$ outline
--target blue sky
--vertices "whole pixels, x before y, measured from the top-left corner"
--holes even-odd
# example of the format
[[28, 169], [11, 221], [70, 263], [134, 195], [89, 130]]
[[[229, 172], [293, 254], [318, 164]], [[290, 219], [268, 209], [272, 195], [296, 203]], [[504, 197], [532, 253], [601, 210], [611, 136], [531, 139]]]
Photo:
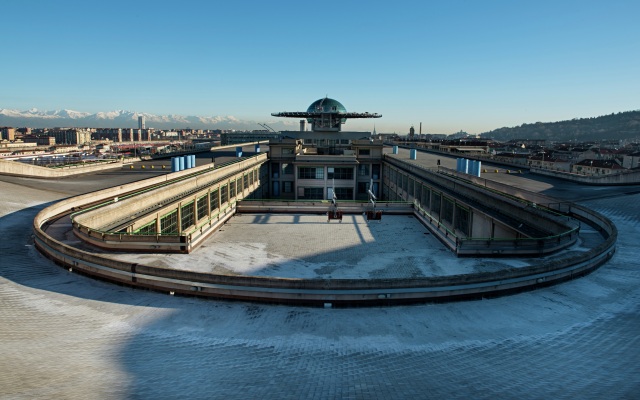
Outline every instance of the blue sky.
[[[343, 103], [348, 111], [381, 113], [383, 117], [375, 121], [377, 131], [406, 133], [411, 125], [423, 124], [423, 133], [451, 133], [461, 130], [476, 134], [500, 127], [594, 116], [640, 109], [640, 1], [514, 1], [260, 1], [189, 1], [175, 2], [147, 1], [21, 1], [2, 3], [0, 86], [0, 108], [25, 110], [33, 107], [44, 110], [65, 109], [93, 112], [121, 109], [156, 114], [203, 115], [232, 115], [239, 119], [270, 123], [277, 120], [269, 114], [280, 111], [303, 111], [315, 100], [326, 95]], [[344, 129], [372, 129], [372, 120], [352, 121]]]

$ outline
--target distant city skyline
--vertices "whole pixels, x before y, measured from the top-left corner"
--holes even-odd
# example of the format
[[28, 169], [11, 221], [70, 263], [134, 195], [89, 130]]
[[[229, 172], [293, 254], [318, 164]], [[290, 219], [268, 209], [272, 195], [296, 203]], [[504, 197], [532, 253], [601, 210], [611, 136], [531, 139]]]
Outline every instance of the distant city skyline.
[[[505, 1], [479, 2], [454, 1], [448, 2], [346, 2], [336, 6], [327, 3], [282, 1], [260, 2], [187, 2], [167, 9], [149, 1], [97, 3], [63, 0], [56, 2], [9, 2], [3, 6], [5, 40], [3, 44], [4, 61], [0, 67], [0, 109], [72, 110], [90, 113], [124, 110], [154, 115], [215, 116], [271, 124], [271, 112], [304, 111], [313, 101], [326, 95], [339, 101], [351, 112], [377, 112], [384, 116], [375, 122], [376, 131], [404, 133], [423, 122], [423, 133], [480, 133], [506, 126], [589, 117], [640, 109], [640, 76], [637, 71], [640, 60], [640, 27], [635, 20], [640, 13], [639, 1], [544, 1], [528, 3]], [[373, 130], [372, 121], [350, 121], [345, 130]]]

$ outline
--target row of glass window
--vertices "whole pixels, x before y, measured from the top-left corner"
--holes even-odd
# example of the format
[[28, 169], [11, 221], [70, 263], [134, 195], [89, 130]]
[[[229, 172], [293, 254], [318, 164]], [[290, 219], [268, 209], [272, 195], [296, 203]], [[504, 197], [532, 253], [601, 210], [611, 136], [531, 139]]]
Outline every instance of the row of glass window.
[[469, 207], [459, 204], [452, 199], [436, 191], [403, 173], [385, 165], [385, 173], [389, 178], [389, 182], [395, 184], [396, 190], [394, 191], [390, 190], [389, 186], [385, 185], [383, 192], [384, 197], [392, 201], [400, 201], [404, 199], [397, 192], [401, 190], [406, 191], [407, 195], [417, 200], [421, 207], [426, 210], [440, 221], [452, 226], [466, 236], [470, 236], [470, 219], [471, 215]]
[[[210, 192], [210, 211], [213, 212], [230, 199], [236, 197], [236, 191], [242, 191], [257, 181], [257, 169], [252, 171], [240, 178], [231, 181]], [[197, 202], [192, 201], [181, 206], [181, 227], [185, 229], [195, 224], [195, 212], [197, 212], [197, 220], [201, 219], [207, 216], [207, 209], [208, 205], [205, 194], [197, 199]], [[175, 210], [161, 217], [160, 223], [161, 233], [168, 234], [174, 234], [178, 232], [178, 227], [177, 210]], [[155, 220], [139, 229], [136, 233], [143, 234], [156, 234]], [[193, 208], [197, 203], [197, 211]]]
[[[351, 167], [327, 167], [327, 179], [353, 180], [354, 176], [354, 169]], [[298, 179], [324, 179], [324, 167], [299, 167], [298, 172]]]

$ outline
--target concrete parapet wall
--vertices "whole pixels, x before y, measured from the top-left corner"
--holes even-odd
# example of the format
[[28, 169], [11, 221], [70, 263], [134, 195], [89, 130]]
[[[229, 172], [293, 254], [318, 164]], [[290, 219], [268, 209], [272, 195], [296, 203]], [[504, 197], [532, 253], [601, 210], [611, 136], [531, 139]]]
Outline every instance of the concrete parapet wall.
[[51, 179], [60, 178], [99, 171], [113, 169], [122, 167], [123, 163], [119, 160], [100, 162], [102, 163], [94, 163], [83, 165], [73, 165], [64, 167], [50, 168], [32, 165], [14, 161], [0, 160], [0, 174], [25, 177], [38, 178], [46, 178]]
[[[536, 209], [530, 206], [529, 202], [518, 201], [469, 183], [465, 182], [468, 178], [458, 180], [452, 179], [442, 174], [435, 173], [424, 168], [389, 156], [386, 161], [390, 164], [424, 180], [435, 188], [449, 193], [452, 197], [466, 199], [476, 203], [482, 204], [485, 209], [492, 210], [498, 215], [502, 214], [514, 219], [521, 221], [544, 231], [549, 235], [557, 235], [566, 232], [569, 228], [565, 219], [553, 217], [548, 213]], [[456, 175], [454, 171], [446, 169], [448, 175]], [[513, 196], [525, 200], [522, 196]]]
[[[95, 193], [94, 200], [105, 204], [72, 215], [73, 229], [76, 236], [96, 246], [107, 249], [126, 249], [144, 251], [188, 252], [195, 248], [214, 230], [235, 213], [235, 200], [222, 207], [210, 218], [197, 222], [195, 226], [187, 227], [177, 235], [130, 235], [126, 233], [109, 232], [108, 229], [130, 224], [150, 214], [154, 220], [160, 213], [177, 209], [182, 202], [188, 202], [206, 194], [213, 184], [230, 177], [234, 177], [265, 162], [268, 155], [264, 154], [218, 169], [213, 169], [213, 164], [170, 174], [172, 180], [158, 180], [154, 178], [142, 181], [140, 185], [116, 187]], [[134, 195], [128, 195], [121, 199], [122, 195], [132, 191], [140, 191]], [[238, 192], [234, 199], [242, 199], [244, 192]], [[253, 187], [257, 186], [259, 182], [254, 182]]]
[[[605, 217], [583, 207], [575, 206], [573, 210], [604, 234], [606, 240], [598, 246], [577, 256], [567, 256], [524, 268], [488, 273], [409, 279], [345, 279], [341, 280], [291, 279], [263, 277], [221, 275], [180, 270], [175, 270], [119, 261], [77, 249], [59, 242], [49, 236], [41, 227], [46, 221], [59, 215], [66, 205], [57, 203], [41, 211], [34, 220], [35, 244], [40, 251], [66, 268], [100, 278], [131, 285], [169, 292], [220, 298], [230, 298], [291, 303], [314, 304], [334, 303], [339, 304], [372, 304], [453, 299], [494, 294], [543, 285], [564, 280], [587, 273], [603, 263], [613, 255], [617, 234], [615, 226]], [[76, 202], [63, 201], [67, 206]]]
[[[331, 206], [331, 201], [325, 201], [258, 201], [251, 200], [238, 203], [237, 207], [237, 211], [241, 213], [322, 213], [326, 213]], [[404, 202], [376, 202], [376, 210], [381, 211], [385, 214], [413, 214], [413, 204]], [[371, 209], [371, 204], [364, 202], [338, 202], [338, 208], [345, 214], [360, 214]]]
[[615, 174], [604, 176], [592, 176], [558, 171], [554, 171], [531, 167], [530, 169], [531, 173], [548, 176], [590, 185], [633, 185], [640, 184], [640, 172], [631, 172], [619, 174]]

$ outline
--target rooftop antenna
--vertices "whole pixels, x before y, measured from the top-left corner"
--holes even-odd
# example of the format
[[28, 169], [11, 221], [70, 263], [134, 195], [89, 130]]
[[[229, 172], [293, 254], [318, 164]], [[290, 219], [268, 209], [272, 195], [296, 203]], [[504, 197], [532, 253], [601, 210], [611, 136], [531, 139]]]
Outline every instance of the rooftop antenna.
[[277, 133], [276, 131], [265, 123], [259, 123], [257, 124], [264, 128], [268, 130], [268, 131], [272, 131], [273, 133]]

